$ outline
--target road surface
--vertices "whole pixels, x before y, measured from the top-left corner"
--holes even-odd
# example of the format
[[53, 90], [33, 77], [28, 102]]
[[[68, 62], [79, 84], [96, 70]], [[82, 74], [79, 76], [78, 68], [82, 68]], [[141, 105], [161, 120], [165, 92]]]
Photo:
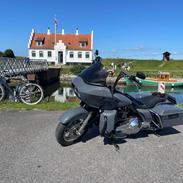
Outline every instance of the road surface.
[[57, 119], [61, 112], [49, 111], [17, 111], [12, 110], [8, 111], [0, 111], [0, 183], [87, 183], [156, 183], [164, 183], [183, 182], [183, 126], [178, 126], [175, 128], [170, 128], [162, 131], [159, 138], [152, 134], [142, 133], [127, 139], [119, 145], [121, 150], [117, 153], [113, 146], [109, 144], [100, 137], [98, 135], [96, 128], [90, 131], [83, 141], [75, 145], [68, 147], [62, 147], [56, 142], [54, 133], [57, 123]]

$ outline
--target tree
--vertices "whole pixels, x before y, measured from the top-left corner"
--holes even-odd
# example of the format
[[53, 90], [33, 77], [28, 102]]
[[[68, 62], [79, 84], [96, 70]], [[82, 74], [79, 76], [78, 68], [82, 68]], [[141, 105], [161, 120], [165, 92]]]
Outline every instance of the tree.
[[4, 53], [0, 51], [0, 57], [3, 57], [4, 55]]
[[10, 49], [6, 49], [8, 50], [5, 50], [4, 55], [4, 57], [13, 58], [15, 58], [14, 52]]

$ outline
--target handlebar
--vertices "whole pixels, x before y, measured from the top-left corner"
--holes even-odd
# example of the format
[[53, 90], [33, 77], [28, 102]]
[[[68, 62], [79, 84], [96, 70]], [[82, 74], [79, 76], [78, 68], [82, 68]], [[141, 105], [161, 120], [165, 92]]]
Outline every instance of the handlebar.
[[133, 75], [129, 77], [130, 80], [135, 82], [140, 85], [141, 83], [140, 84], [139, 80], [137, 80], [135, 76], [133, 76]]
[[114, 90], [119, 80], [123, 77], [128, 77], [128, 79], [138, 84], [138, 85], [142, 85], [141, 84], [139, 81], [139, 80], [136, 79], [136, 76], [132, 75], [126, 71], [121, 71], [117, 77], [117, 78], [113, 86], [113, 90]]

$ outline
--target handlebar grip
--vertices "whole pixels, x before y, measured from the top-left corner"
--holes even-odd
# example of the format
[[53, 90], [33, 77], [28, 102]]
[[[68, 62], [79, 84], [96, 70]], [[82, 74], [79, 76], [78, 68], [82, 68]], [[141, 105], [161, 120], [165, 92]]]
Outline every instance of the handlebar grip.
[[135, 76], [133, 76], [133, 75], [129, 77], [129, 79], [139, 84], [140, 86], [141, 82], [140, 84], [139, 80], [137, 80]]

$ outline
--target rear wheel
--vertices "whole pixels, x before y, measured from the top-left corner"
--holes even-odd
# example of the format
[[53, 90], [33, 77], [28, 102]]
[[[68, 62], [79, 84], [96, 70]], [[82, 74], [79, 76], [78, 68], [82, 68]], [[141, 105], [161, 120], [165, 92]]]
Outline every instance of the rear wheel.
[[82, 115], [77, 119], [71, 120], [69, 123], [64, 125], [65, 124], [59, 123], [57, 126], [55, 133], [56, 138], [58, 143], [63, 146], [68, 146], [73, 144], [79, 141], [82, 137], [87, 131], [87, 127], [86, 126], [83, 130], [82, 127], [84, 121], [87, 117], [86, 115]]
[[24, 85], [23, 84], [23, 88], [22, 86], [19, 92], [19, 97], [22, 102], [28, 105], [34, 105], [39, 103], [43, 98], [43, 89], [38, 84], [32, 83], [28, 83]]
[[4, 100], [5, 96], [5, 91], [4, 87], [0, 84], [0, 101]]

